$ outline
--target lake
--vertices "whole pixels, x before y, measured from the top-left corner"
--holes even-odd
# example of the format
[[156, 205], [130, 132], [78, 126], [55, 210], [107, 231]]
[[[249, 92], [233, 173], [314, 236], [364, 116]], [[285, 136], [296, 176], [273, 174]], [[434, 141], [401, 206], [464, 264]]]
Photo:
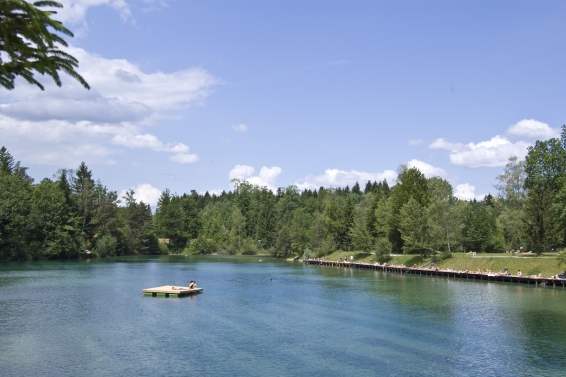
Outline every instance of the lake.
[[[416, 276], [367, 270], [304, 265], [300, 262], [276, 262], [269, 257], [164, 256], [102, 259], [88, 261], [0, 263], [0, 375], [5, 376], [533, 376], [564, 376], [566, 364], [566, 289], [560, 288]], [[180, 298], [145, 297], [141, 289], [164, 285], [186, 285], [193, 279], [205, 290], [202, 294]]]

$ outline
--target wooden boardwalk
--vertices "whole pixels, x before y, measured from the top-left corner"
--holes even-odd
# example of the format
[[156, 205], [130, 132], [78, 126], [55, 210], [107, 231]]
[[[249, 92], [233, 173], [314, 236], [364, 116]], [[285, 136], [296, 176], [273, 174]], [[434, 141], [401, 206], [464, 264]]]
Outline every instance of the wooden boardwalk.
[[302, 261], [307, 264], [339, 267], [367, 269], [405, 274], [421, 275], [426, 276], [435, 276], [451, 278], [456, 278], [472, 280], [481, 280], [518, 283], [540, 285], [546, 285], [556, 287], [566, 287], [566, 279], [561, 279], [510, 275], [506, 274], [490, 273], [489, 274], [466, 271], [442, 270], [435, 268], [414, 268], [403, 266], [374, 263], [376, 264], [357, 262], [339, 262], [327, 260], [305, 259]]
[[174, 286], [169, 285], [163, 286], [143, 289], [144, 296], [161, 297], [180, 297], [200, 293], [203, 291], [203, 288], [199, 288], [189, 289], [188, 287]]

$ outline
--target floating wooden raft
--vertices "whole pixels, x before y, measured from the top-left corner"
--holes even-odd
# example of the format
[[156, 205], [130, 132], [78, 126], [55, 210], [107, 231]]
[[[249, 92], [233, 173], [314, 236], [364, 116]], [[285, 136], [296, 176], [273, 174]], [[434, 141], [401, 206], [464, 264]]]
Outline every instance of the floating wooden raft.
[[197, 288], [189, 289], [188, 287], [176, 286], [166, 285], [168, 286], [163, 286], [151, 288], [143, 289], [142, 292], [144, 292], [144, 296], [163, 297], [179, 297], [199, 293], [203, 291], [203, 288]]

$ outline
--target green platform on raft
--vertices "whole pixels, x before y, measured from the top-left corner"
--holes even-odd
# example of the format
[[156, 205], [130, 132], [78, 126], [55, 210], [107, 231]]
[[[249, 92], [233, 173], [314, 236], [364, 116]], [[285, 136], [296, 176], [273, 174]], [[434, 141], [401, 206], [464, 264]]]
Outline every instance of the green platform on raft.
[[176, 286], [166, 285], [168, 286], [163, 286], [151, 288], [143, 289], [144, 296], [159, 297], [180, 297], [188, 295], [197, 294], [202, 292], [204, 288], [197, 288], [189, 289], [188, 287]]

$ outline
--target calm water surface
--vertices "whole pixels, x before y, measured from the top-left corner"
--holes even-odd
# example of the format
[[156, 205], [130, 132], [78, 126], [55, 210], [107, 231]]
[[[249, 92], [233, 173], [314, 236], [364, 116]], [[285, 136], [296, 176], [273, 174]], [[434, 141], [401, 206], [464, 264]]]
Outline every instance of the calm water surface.
[[[274, 262], [268, 257], [168, 257], [61, 262], [28, 262], [0, 264], [0, 375], [8, 376], [564, 376], [566, 371], [566, 293], [564, 289], [401, 275], [390, 273], [317, 266], [306, 266], [301, 263]], [[187, 285], [194, 278], [204, 289], [204, 294], [183, 298], [145, 298], [140, 289], [163, 285]]]

